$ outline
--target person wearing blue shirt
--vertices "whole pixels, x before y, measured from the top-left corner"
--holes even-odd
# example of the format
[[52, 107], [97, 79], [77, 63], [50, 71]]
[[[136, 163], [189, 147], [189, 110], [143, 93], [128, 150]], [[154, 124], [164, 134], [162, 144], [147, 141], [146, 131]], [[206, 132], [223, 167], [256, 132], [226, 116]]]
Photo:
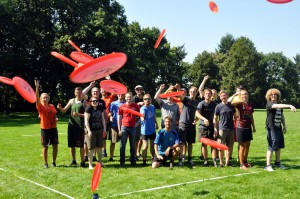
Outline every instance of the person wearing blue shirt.
[[154, 144], [155, 156], [152, 164], [152, 168], [156, 168], [160, 166], [161, 165], [165, 165], [167, 160], [170, 159], [170, 169], [174, 168], [173, 167], [174, 160], [180, 155], [180, 147], [178, 133], [174, 130], [172, 130], [172, 120], [170, 117], [166, 117], [165, 116], [164, 121], [165, 128], [161, 129], [158, 133], [154, 142]]
[[141, 119], [141, 134], [140, 138], [142, 141], [143, 150], [142, 148], [143, 165], [146, 166], [146, 162], [148, 146], [148, 138], [150, 141], [150, 148], [151, 158], [153, 159], [155, 154], [154, 151], [154, 140], [156, 136], [156, 129], [158, 129], [158, 124], [156, 118], [156, 112], [155, 108], [151, 103], [151, 98], [150, 94], [145, 94], [143, 97], [144, 105], [140, 108], [140, 113], [144, 115]]

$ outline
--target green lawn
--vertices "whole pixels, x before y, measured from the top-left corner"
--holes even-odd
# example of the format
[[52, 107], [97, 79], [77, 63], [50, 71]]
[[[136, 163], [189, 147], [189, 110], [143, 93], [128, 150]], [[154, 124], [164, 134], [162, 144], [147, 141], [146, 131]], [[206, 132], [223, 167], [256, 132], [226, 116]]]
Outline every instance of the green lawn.
[[[199, 161], [200, 149], [200, 143], [196, 143], [193, 150], [194, 160], [197, 164], [193, 169], [186, 166], [182, 168], [176, 166], [172, 171], [165, 167], [151, 170], [150, 166], [144, 167], [140, 161], [136, 167], [131, 167], [127, 161], [125, 168], [119, 168], [119, 145], [117, 145], [115, 155], [115, 162], [107, 162], [108, 158], [104, 158], [105, 167], [102, 173], [102, 178], [97, 191], [101, 198], [190, 198], [297, 198], [300, 193], [298, 189], [300, 182], [300, 157], [298, 151], [300, 151], [300, 141], [299, 137], [300, 127], [300, 113], [291, 113], [289, 109], [284, 111], [287, 125], [287, 133], [285, 137], [286, 148], [282, 152], [282, 162], [289, 168], [285, 170], [278, 169], [274, 172], [264, 171], [266, 150], [267, 149], [266, 134], [264, 126], [266, 114], [264, 110], [256, 110], [254, 115], [257, 130], [250, 148], [249, 162], [254, 166], [247, 171], [240, 170], [237, 161], [237, 145], [235, 144], [233, 157], [235, 166], [222, 168], [202, 167], [203, 161]], [[92, 198], [91, 187], [90, 189], [92, 171], [85, 168], [67, 166], [71, 160], [67, 143], [67, 116], [59, 115], [58, 131], [60, 143], [56, 168], [44, 169], [41, 154], [39, 119], [35, 113], [0, 116], [0, 199], [23, 198]], [[49, 147], [49, 156], [51, 161], [51, 147]], [[125, 155], [129, 156], [129, 145]]]

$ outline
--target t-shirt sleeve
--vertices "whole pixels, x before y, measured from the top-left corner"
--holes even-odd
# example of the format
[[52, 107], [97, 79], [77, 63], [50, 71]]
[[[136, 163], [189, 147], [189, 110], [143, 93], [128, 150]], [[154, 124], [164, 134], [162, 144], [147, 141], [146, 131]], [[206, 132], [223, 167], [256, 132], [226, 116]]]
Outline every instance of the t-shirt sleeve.
[[93, 107], [89, 106], [85, 108], [85, 112], [87, 113], [91, 113], [92, 108]]
[[174, 131], [175, 137], [175, 144], [179, 144], [179, 137], [177, 131]]
[[267, 102], [266, 107], [267, 110], [271, 110], [274, 103], [272, 102]]
[[201, 112], [203, 103], [201, 101], [199, 104], [198, 102], [197, 109], [200, 113]]
[[218, 105], [217, 105], [215, 109], [215, 113], [213, 114], [217, 115], [220, 115], [220, 109]]
[[154, 143], [155, 144], [159, 145], [160, 143], [161, 130], [157, 133]]

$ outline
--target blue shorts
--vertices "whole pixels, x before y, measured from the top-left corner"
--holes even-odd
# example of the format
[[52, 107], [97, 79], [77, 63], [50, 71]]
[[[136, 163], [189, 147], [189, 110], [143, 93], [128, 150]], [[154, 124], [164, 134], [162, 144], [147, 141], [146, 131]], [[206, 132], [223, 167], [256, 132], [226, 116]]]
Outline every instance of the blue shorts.
[[284, 142], [284, 138], [283, 133], [281, 129], [276, 129], [272, 130], [268, 128], [267, 131], [268, 150], [271, 151], [276, 151], [280, 148], [284, 148], [285, 146]]

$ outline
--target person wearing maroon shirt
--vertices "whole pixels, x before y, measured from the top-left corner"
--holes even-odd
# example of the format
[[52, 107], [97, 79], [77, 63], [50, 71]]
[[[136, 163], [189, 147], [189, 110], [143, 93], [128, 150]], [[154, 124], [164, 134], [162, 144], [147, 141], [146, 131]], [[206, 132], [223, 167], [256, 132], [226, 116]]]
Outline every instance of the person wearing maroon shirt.
[[119, 116], [118, 117], [118, 124], [119, 136], [121, 137], [120, 144], [120, 166], [123, 167], [125, 163], [125, 155], [126, 145], [128, 137], [129, 137], [130, 147], [130, 159], [131, 165], [136, 165], [136, 158], [135, 160], [136, 152], [136, 117], [133, 113], [127, 112], [122, 109], [123, 107], [139, 112], [140, 108], [137, 104], [132, 102], [132, 93], [128, 91], [125, 95], [125, 104], [121, 105], [118, 111]]

